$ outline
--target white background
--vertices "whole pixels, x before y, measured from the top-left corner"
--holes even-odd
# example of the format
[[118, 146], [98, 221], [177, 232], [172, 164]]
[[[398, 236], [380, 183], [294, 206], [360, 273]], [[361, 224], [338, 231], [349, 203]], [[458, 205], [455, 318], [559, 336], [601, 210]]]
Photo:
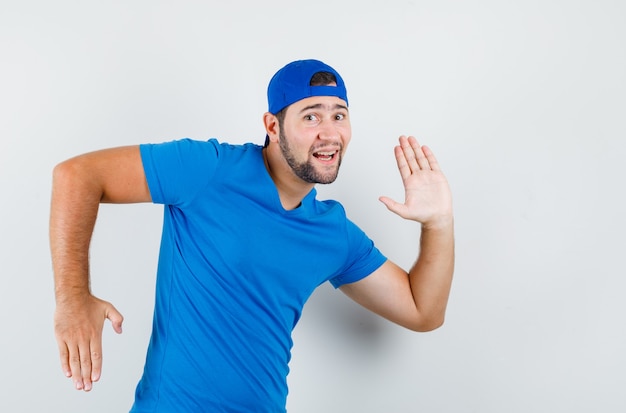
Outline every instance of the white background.
[[263, 142], [262, 115], [266, 109], [265, 88], [274, 71], [293, 59], [318, 58], [336, 67], [348, 84], [354, 137], [337, 183], [320, 189], [320, 195], [343, 201], [349, 214], [391, 259], [408, 268], [417, 254], [418, 227], [391, 214], [376, 199], [382, 194], [403, 198], [392, 150], [399, 134], [414, 134], [436, 152], [453, 188], [456, 217], [457, 268], [445, 326], [433, 333], [410, 333], [363, 310], [327, 285], [320, 288], [309, 301], [295, 333], [288, 405], [289, 412], [482, 412], [626, 412], [626, 311], [624, 271], [625, 195], [623, 158], [626, 147], [626, 4], [621, 1], [336, 1], [107, 1], [36, 1], [3, 1], [0, 5], [0, 304], [0, 412], [128, 412], [142, 368], [151, 324], [155, 272], [161, 225], [161, 207], [152, 205], [102, 206], [92, 245], [92, 288], [97, 295], [114, 303], [127, 319], [121, 337], [105, 326], [105, 365], [102, 379], [90, 394], [75, 391], [60, 370], [52, 327], [53, 288], [47, 236], [51, 173], [54, 164], [76, 154], [106, 147], [183, 138]]

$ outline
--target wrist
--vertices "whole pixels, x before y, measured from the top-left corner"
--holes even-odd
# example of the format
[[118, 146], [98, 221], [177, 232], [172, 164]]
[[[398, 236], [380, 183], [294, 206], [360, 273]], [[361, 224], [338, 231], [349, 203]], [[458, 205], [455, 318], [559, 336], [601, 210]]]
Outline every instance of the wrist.
[[454, 219], [452, 215], [445, 215], [441, 216], [435, 217], [427, 221], [422, 223], [422, 230], [431, 231], [442, 231], [449, 230], [453, 229], [454, 223]]
[[82, 303], [86, 300], [91, 299], [91, 293], [89, 287], [81, 286], [66, 286], [55, 288], [55, 298], [57, 306], [69, 305], [73, 305], [77, 303]]

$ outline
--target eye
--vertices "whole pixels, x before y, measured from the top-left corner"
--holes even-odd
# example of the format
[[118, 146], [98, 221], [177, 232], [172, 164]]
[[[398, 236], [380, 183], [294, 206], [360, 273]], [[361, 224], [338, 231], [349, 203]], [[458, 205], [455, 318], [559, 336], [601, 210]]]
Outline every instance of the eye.
[[342, 113], [339, 113], [335, 115], [335, 120], [344, 120], [346, 117], [346, 115]]
[[304, 119], [308, 121], [315, 121], [317, 120], [317, 116], [314, 114], [308, 114], [304, 116]]

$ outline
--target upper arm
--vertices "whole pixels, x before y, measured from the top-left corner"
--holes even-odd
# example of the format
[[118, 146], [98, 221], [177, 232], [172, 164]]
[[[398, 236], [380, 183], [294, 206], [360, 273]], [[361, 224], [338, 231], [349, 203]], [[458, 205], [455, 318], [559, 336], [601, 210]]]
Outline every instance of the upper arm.
[[408, 273], [392, 262], [388, 260], [380, 267], [368, 276], [356, 282], [342, 285], [340, 290], [360, 305], [393, 322], [412, 330], [421, 331], [427, 330], [420, 325], [420, 317], [412, 293]]
[[151, 198], [138, 145], [121, 147], [106, 149], [88, 153], [66, 160], [55, 167], [54, 174], [55, 184], [69, 186], [84, 185], [95, 191], [100, 191], [100, 202], [107, 203], [125, 203], [150, 202]]

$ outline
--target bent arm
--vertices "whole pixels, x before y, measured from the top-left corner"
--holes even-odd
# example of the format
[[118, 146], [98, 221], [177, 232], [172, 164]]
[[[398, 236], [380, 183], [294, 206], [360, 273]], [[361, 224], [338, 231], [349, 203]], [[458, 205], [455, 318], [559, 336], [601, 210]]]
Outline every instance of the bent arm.
[[67, 376], [73, 378], [77, 389], [90, 391], [92, 381], [97, 381], [100, 375], [101, 351], [101, 331], [105, 319], [110, 319], [116, 332], [121, 332], [122, 317], [112, 305], [92, 296], [89, 287], [89, 246], [100, 202], [122, 203], [151, 201], [145, 177], [138, 146], [109, 149], [85, 154], [60, 163], [54, 168], [49, 231], [57, 308], [55, 312], [55, 331], [60, 352], [62, 369]]
[[408, 273], [389, 260], [376, 271], [367, 277], [357, 282], [341, 286], [340, 290], [359, 304], [393, 322], [414, 331], [429, 331], [440, 327], [444, 321], [454, 270], [454, 246], [453, 225], [451, 220], [449, 224], [434, 228], [422, 228], [419, 257]]
[[415, 264], [408, 273], [389, 261], [363, 280], [341, 287], [342, 291], [359, 303], [371, 310], [399, 324], [416, 331], [427, 331], [439, 327], [444, 320], [454, 269], [454, 237], [452, 203], [449, 186], [432, 151], [426, 147], [421, 147], [413, 137], [400, 136], [400, 145], [395, 148], [395, 155], [405, 190], [405, 202], [400, 203], [386, 197], [380, 199], [389, 210], [408, 220], [419, 222], [422, 228], [419, 254]]
[[143, 169], [138, 146], [102, 150], [82, 155], [60, 163], [54, 169], [50, 221], [50, 242], [55, 280], [55, 291], [57, 300], [62, 302], [74, 293], [88, 293], [88, 250], [100, 202], [117, 203], [147, 202], [151, 200]]

